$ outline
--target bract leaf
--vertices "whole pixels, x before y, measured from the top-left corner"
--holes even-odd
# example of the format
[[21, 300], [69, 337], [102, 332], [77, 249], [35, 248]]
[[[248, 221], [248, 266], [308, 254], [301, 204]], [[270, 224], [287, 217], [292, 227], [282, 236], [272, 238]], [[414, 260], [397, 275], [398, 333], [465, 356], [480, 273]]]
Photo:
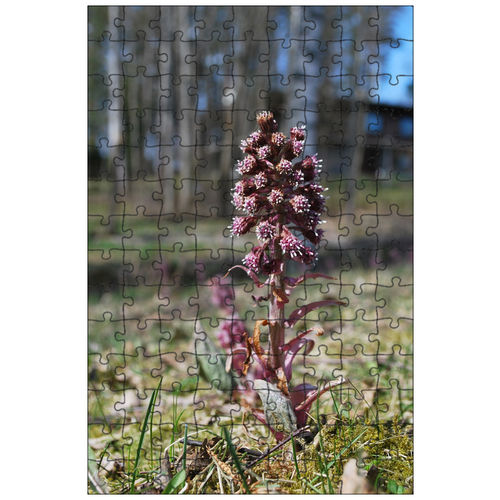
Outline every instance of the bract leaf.
[[323, 394], [332, 388], [347, 382], [347, 381], [343, 376], [339, 376], [336, 380], [333, 380], [325, 384], [322, 389], [308, 392], [305, 400], [300, 404], [295, 406], [294, 410], [297, 417], [297, 421], [299, 426], [305, 422], [306, 418], [306, 412], [308, 412], [313, 403]]
[[283, 279], [287, 286], [291, 288], [293, 288], [307, 279], [312, 278], [312, 279], [321, 278], [329, 279], [333, 280], [337, 280], [338, 279], [323, 273], [311, 273], [309, 274], [303, 275], [297, 278], [285, 277]]
[[258, 277], [255, 272], [244, 266], [240, 265], [236, 265], [232, 267], [231, 267], [226, 274], [222, 279], [226, 278], [231, 271], [236, 268], [240, 268], [244, 270], [248, 275], [255, 283], [258, 287], [259, 288], [261, 288], [267, 284], [267, 282], [261, 283]]
[[292, 312], [289, 318], [284, 323], [285, 327], [289, 328], [293, 326], [297, 321], [311, 311], [315, 310], [322, 307], [329, 305], [334, 305], [345, 306], [346, 303], [336, 300], [331, 299], [329, 300], [317, 301], [301, 307]]

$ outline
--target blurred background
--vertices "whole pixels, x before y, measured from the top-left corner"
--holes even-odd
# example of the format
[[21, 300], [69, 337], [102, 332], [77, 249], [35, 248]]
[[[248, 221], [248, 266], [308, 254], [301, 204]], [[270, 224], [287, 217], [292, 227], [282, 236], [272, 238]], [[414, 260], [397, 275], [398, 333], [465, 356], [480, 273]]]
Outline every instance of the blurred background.
[[[235, 214], [230, 191], [239, 177], [233, 167], [243, 156], [239, 144], [256, 128], [255, 113], [271, 109], [286, 136], [292, 126], [307, 126], [305, 154], [316, 154], [322, 161], [321, 184], [330, 190], [316, 270], [334, 275], [338, 282], [304, 287], [296, 304], [317, 295], [340, 298], [349, 304], [341, 314], [319, 311], [314, 319], [320, 320], [327, 333], [315, 352], [331, 358], [303, 376], [331, 378], [341, 373], [387, 394], [387, 406], [404, 414], [411, 405], [412, 302], [413, 206], [413, 7], [297, 7], [293, 6], [253, 7], [141, 7], [93, 6], [88, 9], [88, 55], [89, 363], [91, 436], [109, 433], [117, 421], [125, 427], [138, 421], [159, 374], [171, 373], [165, 388], [192, 409], [189, 418], [204, 423], [216, 411], [199, 402], [212, 394], [210, 383], [200, 384], [196, 354], [205, 337], [215, 338], [219, 322], [225, 318], [211, 303], [214, 285], [232, 287], [232, 309], [249, 322], [261, 316], [248, 299], [253, 287], [242, 271], [220, 280], [232, 265], [239, 264], [254, 242], [252, 235], [232, 240], [227, 228]], [[216, 410], [223, 416], [235, 411], [230, 400]], [[290, 276], [305, 270], [290, 264]]]
[[[382, 198], [399, 206], [400, 215], [411, 214], [412, 192], [412, 7], [89, 7], [89, 152], [88, 156], [90, 232], [91, 243], [100, 249], [113, 235], [120, 236], [129, 225], [155, 224], [157, 233], [169, 228], [168, 221], [218, 224], [222, 230], [209, 229], [210, 237], [219, 236], [216, 246], [228, 246], [226, 227], [234, 214], [230, 191], [235, 181], [234, 164], [243, 157], [238, 144], [256, 127], [255, 114], [262, 110], [272, 110], [285, 134], [295, 125], [306, 125], [308, 134], [305, 155], [317, 153], [323, 161], [323, 181], [330, 187], [329, 220], [337, 227], [357, 221], [355, 211], [369, 207], [370, 217], [394, 215]], [[393, 239], [409, 243], [411, 223], [400, 234], [381, 234], [386, 249]], [[133, 242], [158, 241], [158, 235], [133, 227]], [[349, 228], [349, 239], [366, 236], [366, 231]]]

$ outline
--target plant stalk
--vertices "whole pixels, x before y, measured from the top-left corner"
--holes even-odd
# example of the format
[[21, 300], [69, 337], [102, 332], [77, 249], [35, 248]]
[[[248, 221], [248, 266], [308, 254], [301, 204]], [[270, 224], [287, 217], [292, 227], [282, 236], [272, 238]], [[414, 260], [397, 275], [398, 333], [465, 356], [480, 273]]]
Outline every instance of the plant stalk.
[[[285, 329], [284, 325], [285, 317], [285, 307], [279, 307], [279, 296], [285, 293], [283, 278], [285, 271], [285, 262], [282, 256], [281, 247], [279, 243], [284, 216], [280, 215], [276, 228], [278, 236], [274, 242], [274, 255], [277, 261], [282, 263], [281, 272], [271, 275], [270, 285], [271, 287], [269, 317], [269, 327], [270, 337], [269, 362], [273, 370], [277, 372], [278, 368], [284, 368], [284, 354], [281, 347], [285, 344]], [[279, 292], [275, 293], [276, 289]]]

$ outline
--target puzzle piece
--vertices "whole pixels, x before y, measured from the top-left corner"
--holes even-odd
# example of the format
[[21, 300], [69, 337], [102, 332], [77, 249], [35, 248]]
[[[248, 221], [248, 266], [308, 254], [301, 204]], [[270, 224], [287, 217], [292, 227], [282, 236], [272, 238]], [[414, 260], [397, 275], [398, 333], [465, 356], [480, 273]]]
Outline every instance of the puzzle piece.
[[[253, 439], [271, 441], [270, 429], [256, 415], [270, 418], [288, 433], [295, 431], [297, 405], [290, 403], [277, 379], [264, 381], [272, 325], [264, 323], [273, 310], [271, 298], [278, 296], [286, 317], [314, 301], [342, 301], [345, 305], [324, 304], [299, 317], [293, 327], [285, 329], [286, 356], [293, 357], [291, 386], [301, 386], [305, 393], [341, 376], [347, 381], [320, 397], [309, 410], [310, 424], [340, 422], [343, 416], [388, 420], [397, 414], [408, 423], [413, 419], [413, 339], [412, 320], [413, 196], [412, 7], [366, 6], [124, 6], [90, 6], [89, 10], [88, 157], [89, 219], [88, 295], [89, 439], [102, 473], [126, 485], [144, 429], [150, 434], [139, 457], [151, 469], [165, 470], [165, 448], [177, 465], [182, 464], [182, 441], [186, 424], [190, 438], [202, 441], [229, 428], [234, 446], [254, 447]], [[288, 297], [282, 288], [270, 287], [262, 273], [255, 278], [237, 265], [259, 244], [255, 230], [233, 238], [233, 219], [243, 214], [233, 203], [237, 183], [242, 177], [234, 168], [248, 154], [241, 151], [241, 141], [260, 128], [255, 114], [270, 110], [285, 135], [294, 127], [305, 127], [303, 150], [295, 161], [315, 155], [323, 161], [316, 182], [327, 190], [316, 259], [307, 271], [325, 276], [300, 281]], [[307, 267], [289, 259], [284, 274], [297, 279]], [[146, 423], [145, 416], [154, 393], [158, 396]], [[203, 448], [202, 457], [207, 461], [211, 455]], [[299, 180], [291, 192], [299, 194]]]

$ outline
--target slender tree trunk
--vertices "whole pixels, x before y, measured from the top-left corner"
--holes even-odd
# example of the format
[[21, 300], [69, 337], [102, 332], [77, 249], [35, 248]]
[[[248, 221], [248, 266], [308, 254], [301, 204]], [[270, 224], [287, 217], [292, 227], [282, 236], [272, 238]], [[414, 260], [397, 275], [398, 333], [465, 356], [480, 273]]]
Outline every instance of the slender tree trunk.
[[[113, 196], [109, 196], [109, 213], [113, 214], [116, 209], [115, 197], [120, 191], [119, 175], [117, 171], [121, 169], [114, 164], [116, 147], [123, 144], [122, 129], [123, 111], [110, 111], [108, 114], [107, 133], [108, 137], [108, 172], [116, 182], [112, 182]], [[119, 62], [118, 56], [119, 44], [115, 42], [110, 41], [106, 61], [108, 72], [112, 82], [118, 81], [117, 75], [122, 73]], [[120, 14], [121, 7], [117, 6], [108, 6], [108, 29], [111, 34], [115, 30], [114, 21]], [[113, 104], [117, 101], [113, 94], [116, 86], [113, 84], [108, 87], [108, 95], [112, 109], [117, 107]], [[118, 222], [118, 218], [112, 216], [107, 230], [112, 234], [116, 232]], [[122, 151], [124, 165], [122, 170], [123, 184], [125, 183], [126, 173], [125, 164], [126, 166], [125, 147]], [[126, 107], [126, 101], [122, 105]]]

